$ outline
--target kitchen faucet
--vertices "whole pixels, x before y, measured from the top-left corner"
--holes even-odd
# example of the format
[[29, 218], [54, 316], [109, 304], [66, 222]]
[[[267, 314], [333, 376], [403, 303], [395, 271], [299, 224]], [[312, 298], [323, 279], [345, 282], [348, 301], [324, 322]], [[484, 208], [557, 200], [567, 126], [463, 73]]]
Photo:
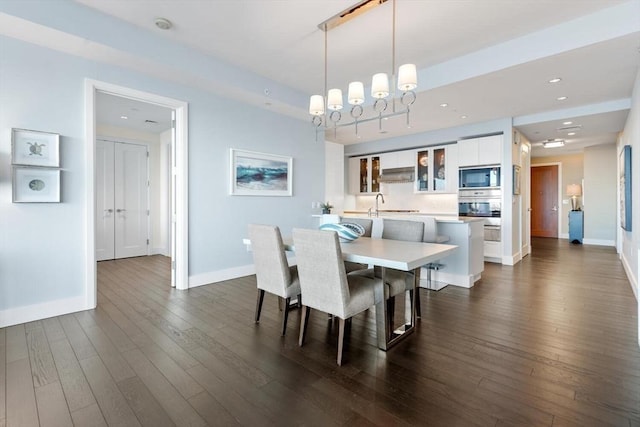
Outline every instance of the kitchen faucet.
[[383, 194], [382, 193], [378, 193], [376, 194], [375, 203], [375, 216], [378, 217], [379, 217], [379, 213], [378, 202], [379, 196], [382, 200], [383, 205], [385, 203]]

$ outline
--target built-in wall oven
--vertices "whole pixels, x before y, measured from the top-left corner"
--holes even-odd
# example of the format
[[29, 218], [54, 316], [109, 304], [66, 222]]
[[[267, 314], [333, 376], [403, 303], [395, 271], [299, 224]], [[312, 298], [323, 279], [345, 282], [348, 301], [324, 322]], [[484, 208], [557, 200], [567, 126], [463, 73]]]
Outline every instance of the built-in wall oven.
[[501, 189], [461, 189], [459, 192], [459, 216], [466, 217], [479, 217], [484, 219], [484, 231], [485, 241], [501, 241]]

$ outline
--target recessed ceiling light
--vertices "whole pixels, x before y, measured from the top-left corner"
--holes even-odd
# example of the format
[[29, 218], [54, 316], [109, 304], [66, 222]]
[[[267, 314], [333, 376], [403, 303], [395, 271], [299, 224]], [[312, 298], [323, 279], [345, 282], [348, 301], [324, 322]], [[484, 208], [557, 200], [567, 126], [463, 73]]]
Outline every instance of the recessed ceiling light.
[[553, 140], [549, 140], [543, 141], [543, 144], [544, 148], [556, 148], [564, 146], [565, 140], [554, 139]]
[[566, 125], [570, 125], [574, 123], [571, 121], [566, 121], [561, 124]]
[[446, 103], [442, 103], [441, 102], [440, 107], [444, 107], [443, 108], [448, 106], [448, 104]]
[[553, 78], [549, 80], [548, 81], [548, 82], [554, 84], [552, 83], [557, 83], [561, 81], [562, 79], [558, 77], [554, 78]]
[[571, 136], [577, 135], [576, 134], [576, 132], [570, 132], [566, 135]]
[[156, 18], [154, 22], [156, 26], [157, 27], [162, 30], [168, 30], [173, 27], [172, 26], [172, 22], [165, 18]]
[[122, 119], [125, 120], [129, 119], [128, 118], [128, 116], [123, 115], [119, 117]]
[[558, 97], [557, 100], [559, 101], [563, 101], [569, 98], [566, 96], [560, 96], [562, 97]]
[[469, 116], [466, 115], [463, 115], [462, 114], [461, 119], [465, 119]]

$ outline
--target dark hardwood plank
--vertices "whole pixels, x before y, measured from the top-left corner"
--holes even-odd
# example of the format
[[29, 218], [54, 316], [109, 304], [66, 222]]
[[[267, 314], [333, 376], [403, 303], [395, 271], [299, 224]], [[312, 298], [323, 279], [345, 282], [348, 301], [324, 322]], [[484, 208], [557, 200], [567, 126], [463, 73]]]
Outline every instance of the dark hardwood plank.
[[95, 398], [78, 360], [75, 355], [71, 346], [67, 339], [50, 342], [51, 349], [57, 369], [60, 380], [69, 408], [71, 412], [77, 411], [88, 406], [96, 404]]
[[[24, 357], [6, 364], [7, 373], [6, 386], [6, 403], [7, 407], [6, 422], [7, 426], [17, 426], [24, 427], [39, 426], [38, 415], [30, 365], [28, 357]], [[24, 328], [14, 328], [14, 333], [21, 331], [24, 335]], [[11, 340], [18, 339], [14, 335]]]
[[85, 375], [89, 383], [102, 413], [108, 425], [137, 426], [141, 426], [133, 411], [113, 380], [104, 364], [98, 356], [94, 356], [80, 360], [80, 364]]
[[71, 415], [68, 408], [60, 382], [56, 381], [39, 387], [35, 389], [36, 399], [40, 424], [41, 427], [54, 427], [73, 426]]
[[60, 321], [66, 336], [74, 351], [78, 360], [82, 360], [98, 356], [94, 348], [82, 329], [74, 315], [69, 314], [59, 317]]
[[168, 415], [147, 388], [139, 377], [133, 377], [122, 381], [117, 384], [119, 388], [135, 413], [138, 419], [143, 426], [156, 427], [164, 427], [175, 426]]
[[216, 425], [227, 426], [240, 426], [239, 422], [217, 401], [208, 393], [206, 391], [191, 397], [188, 401], [207, 423], [207, 424], [212, 426]]
[[26, 340], [25, 325], [21, 324], [22, 325], [16, 325], [5, 328], [6, 338], [6, 364], [25, 358], [28, 358], [28, 349]]
[[26, 337], [33, 379], [34, 387], [40, 387], [58, 381], [58, 377], [57, 372], [53, 358], [45, 333], [44, 329], [39, 322], [38, 326], [30, 328], [26, 331]]
[[74, 426], [79, 427], [106, 427], [107, 425], [102, 414], [99, 407], [97, 403], [78, 410], [71, 413], [74, 425]]

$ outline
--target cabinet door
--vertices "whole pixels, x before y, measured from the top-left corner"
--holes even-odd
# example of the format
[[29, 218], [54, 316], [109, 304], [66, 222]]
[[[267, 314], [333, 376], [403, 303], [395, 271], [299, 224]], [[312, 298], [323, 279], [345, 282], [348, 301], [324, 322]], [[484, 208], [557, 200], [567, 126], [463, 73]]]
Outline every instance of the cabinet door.
[[477, 139], [469, 139], [467, 140], [461, 140], [457, 142], [458, 150], [458, 163], [460, 167], [470, 166], [474, 166], [478, 165], [478, 144]]
[[380, 186], [379, 177], [381, 173], [380, 160], [380, 156], [372, 156], [369, 163], [371, 167], [370, 180], [370, 192], [374, 193], [378, 193], [380, 190]]
[[349, 174], [349, 194], [358, 194], [360, 190], [360, 158], [349, 158], [348, 160], [349, 168], [348, 166]]
[[414, 162], [415, 150], [405, 150], [403, 151], [396, 152], [396, 163], [397, 167], [415, 167]]
[[431, 154], [429, 149], [422, 150], [417, 150], [415, 158], [417, 162], [416, 167], [416, 184], [415, 188], [416, 192], [420, 192], [429, 191], [430, 169], [430, 164]]
[[434, 148], [432, 152], [433, 168], [432, 167], [433, 175], [433, 182], [432, 191], [446, 191], [446, 181], [447, 176], [446, 173], [447, 169], [446, 164], [446, 151], [444, 147], [439, 148]]
[[493, 165], [495, 164], [500, 165], [502, 162], [502, 155], [503, 135], [495, 135], [476, 139], [478, 146], [478, 165]]

